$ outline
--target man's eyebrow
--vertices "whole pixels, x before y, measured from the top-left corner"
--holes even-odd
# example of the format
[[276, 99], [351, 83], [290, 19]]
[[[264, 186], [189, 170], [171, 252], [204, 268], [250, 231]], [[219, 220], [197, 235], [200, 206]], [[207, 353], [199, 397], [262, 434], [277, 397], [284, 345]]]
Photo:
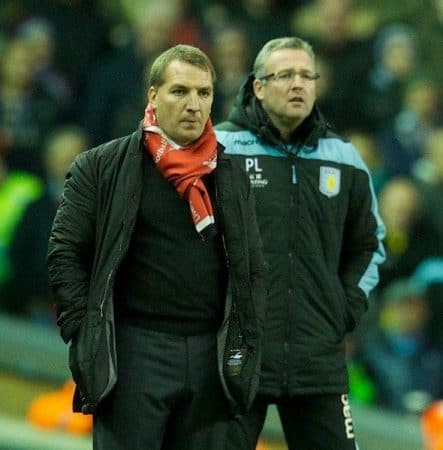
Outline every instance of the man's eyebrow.
[[170, 89], [177, 88], [189, 89], [189, 86], [184, 85], [186, 84], [179, 83], [175, 83], [170, 86]]
[[[194, 86], [191, 86], [181, 83], [178, 82], [171, 85], [170, 88], [171, 89], [177, 88], [190, 89], [194, 88], [194, 87]], [[200, 86], [195, 86], [195, 87], [198, 90], [203, 90], [201, 89], [208, 90], [213, 90], [213, 86], [210, 84], [206, 84], [208, 85]]]
[[307, 72], [313, 72], [316, 70], [314, 69], [307, 68], [305, 67], [301, 67], [296, 69], [293, 67], [288, 67], [290, 68], [286, 68], [276, 71], [275, 73], [290, 71], [294, 71]]

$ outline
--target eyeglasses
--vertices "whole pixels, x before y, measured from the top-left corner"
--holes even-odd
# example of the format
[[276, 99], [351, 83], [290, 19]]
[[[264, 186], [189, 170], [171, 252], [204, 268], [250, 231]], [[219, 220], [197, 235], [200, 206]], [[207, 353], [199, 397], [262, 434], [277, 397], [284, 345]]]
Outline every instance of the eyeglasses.
[[268, 74], [258, 78], [261, 81], [272, 81], [283, 84], [289, 83], [293, 81], [296, 75], [299, 75], [303, 82], [307, 82], [314, 81], [320, 78], [320, 74], [316, 72], [288, 70], [285, 70], [280, 72]]

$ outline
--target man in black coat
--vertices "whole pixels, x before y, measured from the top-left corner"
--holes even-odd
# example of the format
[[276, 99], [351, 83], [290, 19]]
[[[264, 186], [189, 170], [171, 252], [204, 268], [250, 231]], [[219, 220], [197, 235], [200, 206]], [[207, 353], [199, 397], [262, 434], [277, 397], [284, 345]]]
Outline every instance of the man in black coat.
[[94, 414], [94, 450], [222, 449], [224, 445], [226, 423], [231, 412], [245, 411], [252, 404], [258, 384], [265, 295], [264, 266], [250, 185], [243, 171], [221, 152], [209, 116], [212, 103], [215, 74], [212, 64], [204, 53], [192, 46], [178, 45], [161, 54], [152, 65], [145, 116], [138, 130], [131, 135], [108, 142], [82, 154], [74, 163], [67, 177], [62, 201], [55, 219], [50, 239], [48, 257], [50, 278], [55, 297], [58, 322], [64, 340], [70, 343], [70, 366], [77, 388], [74, 400], [75, 409]]

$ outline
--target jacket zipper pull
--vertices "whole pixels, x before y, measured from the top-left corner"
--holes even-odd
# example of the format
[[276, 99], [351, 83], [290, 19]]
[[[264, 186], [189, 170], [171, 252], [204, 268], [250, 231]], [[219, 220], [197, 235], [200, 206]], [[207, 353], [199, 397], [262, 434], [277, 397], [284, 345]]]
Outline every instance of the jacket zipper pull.
[[292, 184], [297, 184], [297, 178], [296, 169], [294, 164], [292, 164]]

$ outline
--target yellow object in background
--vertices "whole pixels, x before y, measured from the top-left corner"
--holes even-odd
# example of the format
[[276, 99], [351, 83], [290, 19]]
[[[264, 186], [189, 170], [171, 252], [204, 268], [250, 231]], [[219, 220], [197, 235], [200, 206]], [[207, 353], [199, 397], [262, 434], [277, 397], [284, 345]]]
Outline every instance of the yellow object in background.
[[82, 435], [90, 433], [92, 429], [92, 416], [72, 412], [72, 402], [75, 386], [74, 382], [69, 380], [58, 390], [53, 392], [41, 395], [34, 399], [31, 403], [29, 407], [27, 416], [30, 423], [41, 428], [56, 430], [78, 435]]
[[421, 422], [423, 435], [425, 446], [425, 450], [443, 450], [443, 400], [438, 400], [431, 404], [421, 415]]

